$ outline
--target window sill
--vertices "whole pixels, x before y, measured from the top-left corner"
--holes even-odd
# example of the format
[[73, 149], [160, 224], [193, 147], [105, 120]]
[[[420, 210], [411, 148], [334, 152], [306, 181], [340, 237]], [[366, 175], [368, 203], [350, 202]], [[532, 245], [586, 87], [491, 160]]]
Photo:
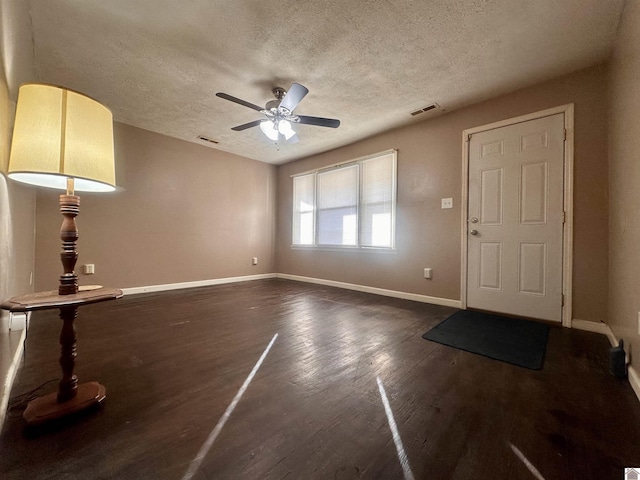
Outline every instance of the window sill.
[[316, 251], [323, 251], [347, 253], [363, 253], [386, 254], [396, 254], [398, 253], [397, 249], [393, 248], [371, 247], [356, 247], [342, 246], [344, 247], [336, 246], [315, 246], [295, 245], [291, 245], [291, 250]]

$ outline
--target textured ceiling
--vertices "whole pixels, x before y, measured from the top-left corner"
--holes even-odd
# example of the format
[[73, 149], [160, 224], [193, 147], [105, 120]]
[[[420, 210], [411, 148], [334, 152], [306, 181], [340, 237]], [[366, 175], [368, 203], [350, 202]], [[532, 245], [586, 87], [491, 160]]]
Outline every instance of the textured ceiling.
[[[277, 164], [344, 145], [391, 128], [438, 114], [434, 111], [411, 118], [410, 112], [434, 102], [447, 111], [604, 61], [610, 52], [624, 0], [277, 0], [109, 0], [30, 0], [38, 81], [58, 84], [86, 93], [110, 107], [117, 121], [193, 142], [199, 134], [220, 141], [216, 148], [265, 162]], [[338, 118], [343, 122], [337, 130], [298, 124], [299, 144], [275, 146], [256, 128], [236, 133], [229, 128], [261, 118], [260, 113], [214, 96], [218, 90], [262, 106], [272, 98], [271, 89], [275, 86], [287, 87], [295, 80], [311, 90], [296, 110], [297, 114]]]

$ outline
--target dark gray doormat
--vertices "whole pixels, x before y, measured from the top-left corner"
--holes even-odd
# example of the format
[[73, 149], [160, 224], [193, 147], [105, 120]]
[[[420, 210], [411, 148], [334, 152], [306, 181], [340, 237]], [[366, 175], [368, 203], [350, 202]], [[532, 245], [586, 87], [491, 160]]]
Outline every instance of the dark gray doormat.
[[463, 310], [454, 314], [424, 334], [423, 338], [439, 343], [519, 366], [535, 370], [541, 369], [543, 364], [549, 330], [549, 326], [536, 322], [467, 310]]

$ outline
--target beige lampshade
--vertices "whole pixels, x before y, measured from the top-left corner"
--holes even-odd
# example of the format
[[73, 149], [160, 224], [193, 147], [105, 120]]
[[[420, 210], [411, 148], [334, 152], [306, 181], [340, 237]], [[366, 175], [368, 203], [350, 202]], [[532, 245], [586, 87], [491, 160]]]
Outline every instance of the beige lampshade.
[[74, 187], [76, 191], [106, 192], [115, 190], [115, 171], [112, 115], [109, 109], [87, 96], [55, 86], [40, 84], [25, 84], [20, 87], [8, 171], [9, 178], [23, 183], [66, 190], [68, 178], [74, 178]]

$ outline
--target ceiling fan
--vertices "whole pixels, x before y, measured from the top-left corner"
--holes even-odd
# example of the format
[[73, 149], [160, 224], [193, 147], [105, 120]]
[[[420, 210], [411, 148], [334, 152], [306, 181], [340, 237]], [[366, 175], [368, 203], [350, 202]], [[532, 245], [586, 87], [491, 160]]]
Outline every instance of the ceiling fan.
[[241, 131], [258, 125], [262, 131], [270, 140], [277, 141], [282, 136], [288, 143], [296, 143], [300, 140], [292, 127], [294, 123], [320, 126], [332, 128], [336, 128], [340, 125], [340, 121], [336, 119], [299, 115], [295, 115], [293, 111], [310, 90], [298, 83], [292, 83], [288, 91], [276, 86], [272, 91], [276, 98], [266, 103], [265, 108], [245, 101], [222, 92], [217, 92], [216, 96], [258, 111], [263, 114], [266, 118], [233, 127], [233, 131]]

